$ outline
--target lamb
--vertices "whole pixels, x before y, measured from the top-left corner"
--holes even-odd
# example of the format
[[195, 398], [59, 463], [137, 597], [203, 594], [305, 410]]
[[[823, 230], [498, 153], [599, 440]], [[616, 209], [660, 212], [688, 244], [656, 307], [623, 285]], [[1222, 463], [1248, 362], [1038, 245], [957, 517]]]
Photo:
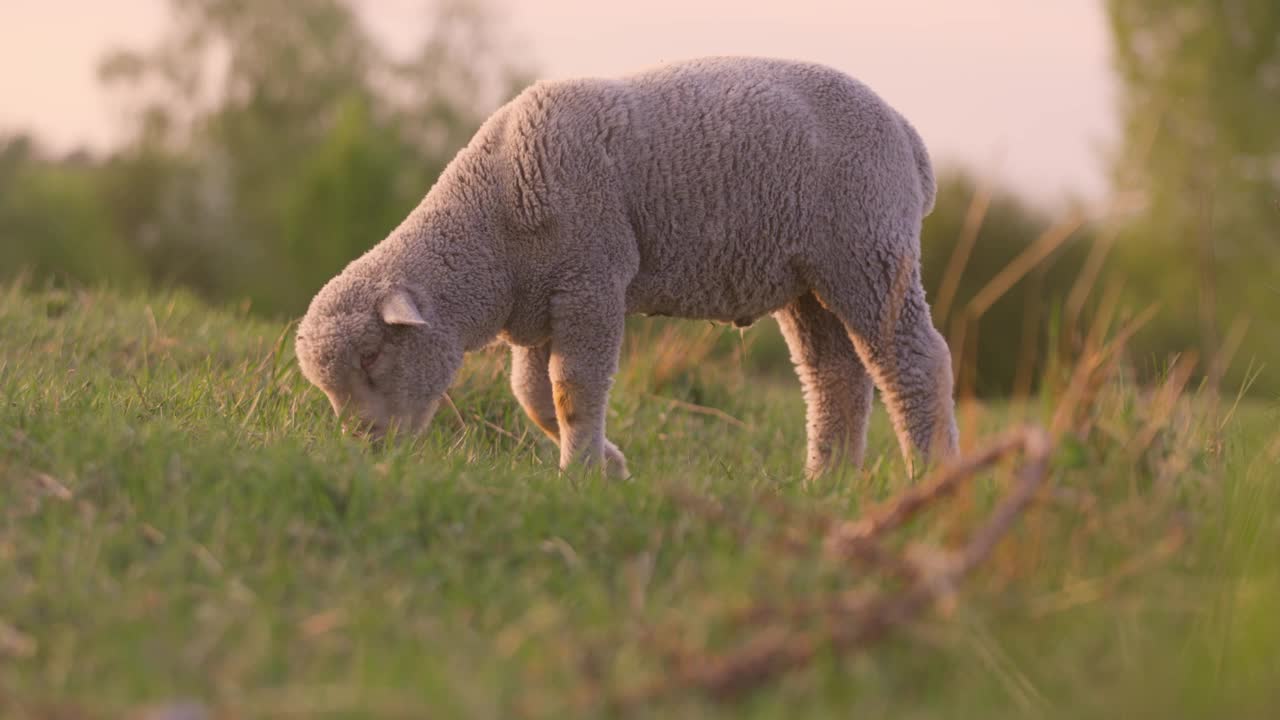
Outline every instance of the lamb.
[[935, 460], [957, 449], [950, 350], [933, 326], [920, 277], [919, 226], [934, 203], [935, 183], [927, 150], [911, 125], [867, 86], [835, 70], [815, 64], [760, 58], [713, 58], [674, 63], [618, 79], [581, 79], [536, 83], [491, 116], [400, 226], [321, 289], [299, 325], [295, 348], [303, 375], [325, 392], [346, 429], [379, 438], [393, 426], [412, 433], [425, 429], [467, 353], [501, 339], [511, 347], [511, 389], [531, 420], [559, 445], [561, 469], [579, 463], [626, 476], [626, 458], [605, 436], [606, 403], [618, 362], [626, 314], [641, 313], [747, 324], [772, 313], [784, 334], [807, 400], [808, 474], [863, 460], [874, 383], [884, 397], [904, 456]]

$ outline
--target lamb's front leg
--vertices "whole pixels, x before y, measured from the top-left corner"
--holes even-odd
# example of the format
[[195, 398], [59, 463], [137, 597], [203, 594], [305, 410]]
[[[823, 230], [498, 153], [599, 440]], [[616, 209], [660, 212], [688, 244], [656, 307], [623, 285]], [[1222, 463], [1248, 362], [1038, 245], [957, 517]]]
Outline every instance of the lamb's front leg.
[[[550, 342], [537, 347], [525, 347], [512, 345], [511, 387], [516, 398], [530, 419], [556, 444], [560, 446], [560, 430], [549, 367], [551, 352]], [[625, 477], [627, 473], [625, 457], [615, 445], [606, 439], [604, 445], [605, 461], [610, 474]]]
[[537, 347], [511, 346], [511, 388], [517, 400], [529, 418], [553, 441], [559, 446], [560, 435], [548, 365], [550, 360], [550, 342]]
[[[559, 294], [552, 302], [552, 338], [549, 368], [554, 406], [560, 434], [561, 468], [565, 469], [576, 462], [590, 467], [604, 461], [610, 445], [605, 438], [605, 420], [609, 390], [617, 367], [623, 336], [625, 310], [621, 291], [594, 288], [586, 291]], [[626, 476], [626, 467], [624, 462], [610, 462], [606, 468], [611, 475]]]

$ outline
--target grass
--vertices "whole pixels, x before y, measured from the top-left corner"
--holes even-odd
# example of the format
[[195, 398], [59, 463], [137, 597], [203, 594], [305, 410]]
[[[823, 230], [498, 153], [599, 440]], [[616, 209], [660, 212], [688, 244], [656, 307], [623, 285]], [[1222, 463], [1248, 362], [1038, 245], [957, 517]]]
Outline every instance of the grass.
[[[611, 715], [601, 697], [666, 673], [659, 638], [711, 657], [761, 629], [733, 619], [754, 602], [793, 605], [856, 581], [892, 594], [896, 587], [821, 551], [821, 537], [802, 538], [814, 551], [783, 549], [771, 539], [788, 526], [766, 498], [777, 497], [795, 512], [852, 518], [908, 484], [884, 415], [877, 409], [865, 470], [805, 482], [803, 405], [795, 380], [761, 371], [750, 358], [778, 354], [776, 336], [638, 324], [632, 331], [610, 413], [610, 435], [625, 451], [635, 476], [624, 483], [555, 469], [553, 448], [525, 421], [506, 389], [503, 356], [487, 352], [471, 359], [452, 395], [459, 413], [442, 412], [426, 439], [375, 451], [340, 436], [322, 395], [305, 385], [292, 360], [289, 328], [202, 306], [184, 295], [128, 299], [107, 293], [36, 292], [14, 287], [0, 296], [0, 717], [123, 717], [145, 705], [192, 698], [226, 717], [551, 717]], [[674, 690], [635, 712], [652, 717], [1076, 718], [1275, 717], [1280, 710], [1280, 488], [1277, 476], [1279, 407], [1178, 389], [1176, 366], [1163, 388], [1134, 388], [1121, 371], [1109, 374], [1058, 436], [1046, 492], [957, 598], [862, 653], [830, 653], [727, 704], [691, 690]], [[1004, 465], [906, 527], [893, 546], [944, 544], [978, 521], [1010, 476]], [[1012, 422], [1049, 424], [1068, 394], [1052, 371], [1039, 395], [1016, 405], [967, 404], [962, 414], [966, 446]], [[690, 494], [718, 505], [720, 520], [687, 499]]]

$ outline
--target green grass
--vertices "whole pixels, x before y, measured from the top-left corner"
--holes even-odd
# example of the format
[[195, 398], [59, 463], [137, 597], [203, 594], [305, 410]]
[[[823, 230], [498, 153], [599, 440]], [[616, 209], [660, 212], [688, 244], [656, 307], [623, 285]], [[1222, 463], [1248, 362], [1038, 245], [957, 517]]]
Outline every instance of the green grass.
[[[461, 416], [443, 410], [427, 439], [375, 451], [339, 435], [323, 396], [306, 385], [293, 364], [289, 328], [210, 309], [184, 296], [141, 298], [12, 290], [0, 296], [0, 717], [114, 717], [146, 704], [190, 697], [233, 717], [559, 717], [608, 713], [586, 701], [600, 688], [623, 688], [664, 671], [647, 637], [651, 628], [674, 628], [688, 646], [709, 652], [729, 647], [746, 632], [729, 624], [732, 609], [761, 598], [787, 604], [859, 578], [858, 571], [819, 552], [783, 552], [768, 540], [780, 522], [760, 499], [769, 490], [799, 508], [850, 517], [908, 483], [882, 412], [877, 409], [865, 471], [803, 481], [804, 407], [794, 380], [758, 371], [749, 358], [779, 352], [769, 328], [746, 334], [638, 324], [631, 336], [610, 412], [610, 435], [626, 452], [635, 477], [623, 482], [555, 471], [555, 450], [525, 421], [507, 390], [502, 354], [473, 357], [452, 394]], [[1055, 452], [1047, 495], [964, 588], [955, 611], [931, 614], [863, 652], [820, 660], [726, 705], [686, 691], [639, 712], [656, 717], [1069, 718], [1276, 717], [1280, 709], [1280, 498], [1276, 405], [1245, 403], [1215, 432], [1232, 399], [1213, 411], [1204, 392], [1187, 393], [1166, 414], [1157, 395], [1127, 385], [1121, 373], [1108, 382]], [[973, 523], [1009, 475], [1003, 468], [906, 529], [911, 541], [941, 543]], [[966, 445], [1016, 419], [1047, 422], [1061, 398], [1052, 389], [1020, 407], [972, 408], [964, 414]], [[672, 497], [671, 485], [714, 498], [749, 526], [742, 533]], [[695, 411], [662, 398], [717, 408], [743, 424]]]

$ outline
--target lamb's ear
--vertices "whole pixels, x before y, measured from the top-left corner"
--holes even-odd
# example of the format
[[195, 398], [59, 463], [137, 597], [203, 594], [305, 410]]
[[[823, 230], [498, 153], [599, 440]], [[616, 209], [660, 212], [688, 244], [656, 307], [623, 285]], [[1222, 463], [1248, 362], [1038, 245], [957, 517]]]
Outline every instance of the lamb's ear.
[[380, 313], [384, 322], [391, 325], [426, 326], [427, 323], [419, 311], [413, 299], [404, 288], [397, 288], [385, 297], [380, 304]]

